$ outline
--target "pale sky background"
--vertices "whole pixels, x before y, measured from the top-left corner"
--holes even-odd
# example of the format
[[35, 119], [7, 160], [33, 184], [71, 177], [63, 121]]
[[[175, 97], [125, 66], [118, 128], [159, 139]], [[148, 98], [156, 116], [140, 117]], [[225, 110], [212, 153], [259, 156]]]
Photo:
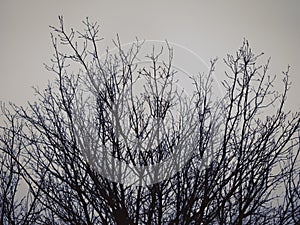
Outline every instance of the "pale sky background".
[[58, 25], [58, 15], [63, 15], [67, 26], [81, 28], [81, 22], [88, 15], [92, 21], [98, 21], [101, 26], [101, 34], [106, 40], [99, 46], [104, 49], [118, 33], [123, 43], [132, 42], [136, 36], [142, 39], [168, 40], [192, 50], [206, 62], [217, 56], [220, 58], [217, 67], [216, 77], [222, 79], [223, 74], [222, 59], [228, 53], [234, 53], [241, 45], [244, 38], [248, 39], [254, 51], [258, 53], [265, 52], [265, 58], [272, 56], [270, 74], [279, 74], [286, 69], [288, 64], [291, 65], [291, 80], [293, 84], [288, 101], [287, 108], [294, 110], [300, 110], [299, 90], [300, 74], [300, 1], [277, 1], [273, 0], [257, 1], [139, 1], [100, 1], [93, 0], [87, 1], [53, 0], [49, 1], [27, 0], [22, 1], [12, 0], [0, 0], [0, 69], [0, 101], [11, 101], [18, 104], [23, 104], [28, 100], [32, 99], [33, 93], [31, 86], [44, 86], [53, 76], [43, 68], [43, 63], [49, 62], [52, 52], [49, 25]]

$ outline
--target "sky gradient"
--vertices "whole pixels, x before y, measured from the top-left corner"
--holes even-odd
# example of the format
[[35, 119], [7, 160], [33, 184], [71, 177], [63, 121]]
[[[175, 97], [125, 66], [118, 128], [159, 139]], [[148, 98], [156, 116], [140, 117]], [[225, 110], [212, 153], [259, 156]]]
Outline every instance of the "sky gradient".
[[101, 27], [101, 34], [104, 39], [99, 48], [103, 50], [108, 46], [112, 46], [111, 40], [119, 33], [122, 43], [132, 42], [136, 37], [141, 39], [162, 40], [168, 40], [192, 50], [206, 62], [217, 56], [220, 60], [217, 64], [216, 78], [222, 79], [223, 74], [222, 59], [228, 53], [234, 53], [241, 45], [244, 38], [248, 39], [255, 53], [265, 52], [264, 59], [271, 57], [270, 74], [279, 74], [286, 69], [287, 65], [291, 65], [290, 78], [293, 83], [287, 104], [287, 109], [300, 110], [299, 90], [300, 76], [300, 1], [276, 1], [272, 0], [262, 1], [185, 1], [99, 1], [92, 0], [88, 1], [34, 1], [0, 0], [0, 24], [1, 36], [0, 47], [1, 51], [0, 62], [0, 101], [11, 101], [18, 104], [22, 104], [33, 98], [32, 86], [38, 86], [43, 87], [47, 84], [47, 80], [52, 79], [53, 75], [44, 69], [43, 63], [49, 62], [52, 52], [52, 48], [49, 34], [50, 30], [48, 26], [58, 24], [58, 15], [64, 15], [66, 27], [83, 28], [81, 22], [87, 16], [94, 21], [98, 21]]

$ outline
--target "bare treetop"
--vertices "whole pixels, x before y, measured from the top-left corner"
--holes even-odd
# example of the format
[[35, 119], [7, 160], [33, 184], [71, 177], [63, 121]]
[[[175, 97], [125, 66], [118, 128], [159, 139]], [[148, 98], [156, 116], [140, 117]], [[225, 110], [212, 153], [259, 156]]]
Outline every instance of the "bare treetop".
[[[0, 146], [1, 161], [0, 216], [1, 224], [197, 224], [299, 224], [300, 218], [299, 112], [283, 112], [289, 88], [289, 68], [282, 75], [283, 92], [273, 88], [275, 77], [268, 74], [269, 60], [260, 66], [259, 60], [263, 55], [254, 53], [246, 39], [234, 55], [228, 54], [224, 60], [227, 78], [222, 83], [225, 90], [224, 96], [215, 97], [213, 91], [214, 82], [213, 77], [217, 60], [211, 61], [208, 73], [192, 74], [185, 79], [192, 84], [188, 94], [180, 85], [176, 77], [180, 71], [172, 64], [176, 55], [168, 42], [143, 55], [143, 43], [138, 40], [125, 50], [118, 37], [115, 42], [116, 52], [99, 52], [98, 44], [101, 39], [98, 24], [87, 19], [83, 22], [86, 29], [77, 32], [64, 26], [63, 18], [59, 17], [59, 27], [51, 26], [51, 37], [54, 53], [50, 63], [45, 68], [57, 75], [56, 79], [43, 91], [35, 90], [40, 99], [24, 108], [13, 105], [9, 108], [2, 105], [2, 115], [7, 123], [1, 127]], [[19, 196], [21, 186], [26, 190]]]

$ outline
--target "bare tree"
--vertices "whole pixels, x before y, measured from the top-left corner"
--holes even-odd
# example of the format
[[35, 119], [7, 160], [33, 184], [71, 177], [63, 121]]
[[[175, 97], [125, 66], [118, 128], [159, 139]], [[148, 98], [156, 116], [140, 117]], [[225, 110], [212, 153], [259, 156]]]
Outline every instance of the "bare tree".
[[[1, 208], [0, 217], [0, 224], [33, 224], [39, 219], [42, 209], [38, 204], [36, 196], [31, 193], [30, 188], [32, 188], [31, 181], [26, 178], [26, 169], [27, 163], [22, 160], [23, 149], [24, 145], [22, 137], [22, 133], [23, 123], [18, 119], [16, 115], [11, 115], [6, 109], [4, 105], [1, 105], [3, 114], [9, 122], [2, 131], [0, 138], [0, 144], [1, 148], [0, 157], [1, 174], [0, 179], [1, 184], [0, 193], [1, 198], [0, 199]], [[27, 187], [24, 191], [24, 181], [29, 182]], [[39, 187], [36, 190], [37, 196], [39, 193]]]
[[[35, 90], [39, 101], [28, 104], [27, 108], [12, 106], [9, 111], [4, 105], [2, 110], [6, 123], [1, 129], [1, 189], [1, 224], [111, 224], [296, 224], [300, 222], [299, 139], [299, 113], [283, 112], [290, 84], [288, 78], [289, 69], [283, 73], [283, 92], [278, 92], [273, 88], [274, 78], [268, 75], [269, 60], [264, 65], [258, 65], [260, 55], [254, 55], [246, 39], [235, 55], [228, 55], [224, 62], [227, 66], [226, 77], [224, 81], [225, 95], [219, 99], [213, 97], [213, 75], [217, 60], [212, 60], [208, 74], [193, 75], [189, 78], [193, 84], [193, 94], [187, 96], [176, 82], [176, 69], [172, 66], [173, 51], [166, 41], [164, 48], [155, 49], [146, 56], [147, 65], [142, 64], [139, 54], [144, 44], [138, 40], [125, 52], [118, 38], [115, 44], [117, 52], [113, 54], [107, 51], [104, 57], [98, 52], [99, 26], [88, 20], [84, 21], [85, 28], [84, 32], [67, 31], [60, 16], [59, 27], [52, 27], [51, 37], [54, 51], [51, 65], [45, 67], [56, 75], [56, 79], [43, 91]], [[16, 195], [21, 181], [25, 190], [21, 198]], [[273, 112], [266, 116], [265, 111]]]

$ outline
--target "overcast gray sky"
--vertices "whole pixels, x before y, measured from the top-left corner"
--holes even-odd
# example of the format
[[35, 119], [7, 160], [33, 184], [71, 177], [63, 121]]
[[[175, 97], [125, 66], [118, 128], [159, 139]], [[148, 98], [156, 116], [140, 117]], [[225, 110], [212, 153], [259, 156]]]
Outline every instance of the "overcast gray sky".
[[[123, 43], [132, 42], [136, 36], [142, 39], [168, 40], [191, 49], [205, 61], [209, 62], [210, 58], [217, 56], [221, 59], [228, 53], [232, 53], [240, 47], [244, 38], [248, 39], [254, 50], [258, 53], [262, 51], [268, 56], [272, 57], [270, 72], [278, 74], [290, 64], [291, 68], [291, 80], [293, 84], [287, 106], [295, 111], [300, 109], [299, 91], [300, 73], [300, 1], [277, 1], [273, 0], [263, 1], [167, 1], [97, 1], [53, 0], [49, 1], [27, 0], [23, 1], [11, 0], [0, 0], [0, 48], [1, 52], [0, 61], [0, 101], [13, 101], [18, 104], [24, 104], [27, 100], [32, 99], [33, 93], [31, 86], [36, 85], [44, 86], [52, 75], [44, 69], [43, 63], [48, 62], [52, 52], [48, 25], [57, 25], [57, 15], [63, 15], [67, 26], [78, 28], [82, 27], [81, 22], [87, 16], [101, 24], [101, 34], [105, 39], [101, 45], [104, 49], [118, 33]], [[215, 75], [221, 79], [223, 71], [219, 69]], [[219, 60], [218, 67], [223, 61]]]

